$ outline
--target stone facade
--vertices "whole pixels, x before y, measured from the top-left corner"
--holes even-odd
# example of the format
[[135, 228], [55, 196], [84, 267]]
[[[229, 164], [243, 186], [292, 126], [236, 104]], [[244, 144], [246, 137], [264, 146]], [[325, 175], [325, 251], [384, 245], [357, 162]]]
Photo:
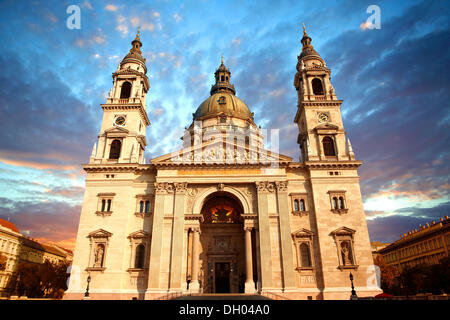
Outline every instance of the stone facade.
[[[91, 278], [89, 293], [92, 299], [153, 299], [171, 293], [272, 293], [295, 299], [349, 299], [351, 290], [349, 276], [351, 271], [358, 296], [372, 296], [381, 292], [374, 282], [372, 254], [362, 201], [357, 170], [362, 161], [356, 161], [350, 143], [346, 139], [339, 108], [342, 101], [337, 99], [329, 79], [330, 71], [310, 44], [311, 40], [304, 31], [302, 53], [299, 58], [294, 84], [299, 96], [298, 111], [295, 120], [299, 127], [299, 142], [302, 152], [301, 162], [263, 148], [263, 131], [256, 126], [248, 106], [235, 96], [235, 87], [230, 83], [231, 73], [222, 62], [215, 73], [216, 83], [211, 89], [211, 97], [201, 104], [193, 116], [193, 123], [185, 132], [183, 149], [151, 160], [150, 164], [144, 163], [145, 127], [150, 124], [146, 115], [145, 96], [149, 88], [144, 59], [140, 55], [139, 32], [130, 51], [113, 75], [114, 85], [106, 105], [102, 105], [104, 113], [98, 148], [94, 146], [90, 162], [83, 167], [87, 173], [86, 187], [77, 238], [70, 285], [65, 299], [78, 299], [84, 296], [88, 274]], [[139, 89], [129, 91], [127, 86]]]

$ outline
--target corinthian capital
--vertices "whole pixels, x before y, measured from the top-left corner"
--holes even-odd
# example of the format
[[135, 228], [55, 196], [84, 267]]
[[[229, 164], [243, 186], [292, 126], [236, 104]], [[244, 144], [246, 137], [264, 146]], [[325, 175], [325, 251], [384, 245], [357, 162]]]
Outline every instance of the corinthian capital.
[[174, 183], [175, 188], [176, 192], [176, 193], [181, 194], [185, 194], [187, 190], [187, 187], [188, 183], [186, 182], [182, 182], [180, 183]]
[[256, 182], [256, 184], [258, 192], [263, 193], [272, 193], [275, 191], [275, 187], [274, 183], [266, 181], [261, 181], [263, 182]]
[[173, 193], [173, 184], [165, 182], [156, 182], [154, 183], [155, 189], [155, 193], [158, 194], [162, 194]]
[[275, 184], [276, 187], [278, 192], [287, 192], [287, 182], [285, 181], [276, 181]]

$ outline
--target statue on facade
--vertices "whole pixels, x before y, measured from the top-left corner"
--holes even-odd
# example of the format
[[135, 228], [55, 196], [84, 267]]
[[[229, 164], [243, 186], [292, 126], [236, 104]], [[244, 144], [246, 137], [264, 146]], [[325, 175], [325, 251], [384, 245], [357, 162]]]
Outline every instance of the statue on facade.
[[99, 245], [98, 244], [97, 249], [95, 252], [95, 260], [94, 267], [102, 267], [104, 251], [103, 245]]
[[343, 265], [350, 265], [352, 264], [351, 253], [349, 247], [349, 245], [347, 241], [345, 241], [341, 243], [341, 250]]

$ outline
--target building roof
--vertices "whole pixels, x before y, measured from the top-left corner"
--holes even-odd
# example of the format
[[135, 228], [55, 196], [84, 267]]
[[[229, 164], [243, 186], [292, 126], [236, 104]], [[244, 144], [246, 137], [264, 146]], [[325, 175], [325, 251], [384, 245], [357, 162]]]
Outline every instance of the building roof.
[[0, 225], [11, 230], [15, 232], [20, 233], [16, 226], [12, 222], [2, 219], [0, 219]]
[[447, 231], [450, 226], [450, 220], [448, 216], [443, 217], [445, 218], [441, 218], [439, 222], [432, 221], [430, 225], [428, 222], [425, 226], [420, 226], [419, 230], [415, 229], [401, 235], [401, 238], [392, 243], [386, 247], [379, 250], [380, 253], [386, 253], [392, 250], [403, 246], [415, 241], [429, 236], [444, 229], [444, 227]]

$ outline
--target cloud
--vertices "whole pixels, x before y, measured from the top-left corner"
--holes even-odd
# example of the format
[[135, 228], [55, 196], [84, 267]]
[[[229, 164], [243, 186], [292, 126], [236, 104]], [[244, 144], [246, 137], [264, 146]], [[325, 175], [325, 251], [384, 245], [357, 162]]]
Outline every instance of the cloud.
[[175, 19], [178, 24], [180, 22], [184, 19], [177, 13], [175, 13], [173, 16], [174, 20]]
[[109, 4], [105, 6], [105, 8], [107, 11], [111, 11], [116, 12], [118, 9], [118, 7], [114, 5], [110, 4]]
[[62, 202], [32, 203], [28, 202], [16, 201], [12, 204], [10, 200], [4, 198], [0, 198], [0, 218], [7, 219], [14, 223], [21, 233], [26, 234], [34, 238], [57, 243], [63, 243], [67, 245], [75, 241], [81, 209], [80, 205], [72, 206]]
[[403, 234], [414, 229], [419, 229], [419, 225], [424, 225], [433, 221], [439, 221], [440, 218], [448, 214], [450, 207], [450, 202], [431, 208], [420, 208], [412, 207], [399, 210], [394, 214], [387, 216], [380, 216], [370, 220], [367, 220], [367, 223], [371, 241], [392, 242], [399, 239], [401, 234]]

